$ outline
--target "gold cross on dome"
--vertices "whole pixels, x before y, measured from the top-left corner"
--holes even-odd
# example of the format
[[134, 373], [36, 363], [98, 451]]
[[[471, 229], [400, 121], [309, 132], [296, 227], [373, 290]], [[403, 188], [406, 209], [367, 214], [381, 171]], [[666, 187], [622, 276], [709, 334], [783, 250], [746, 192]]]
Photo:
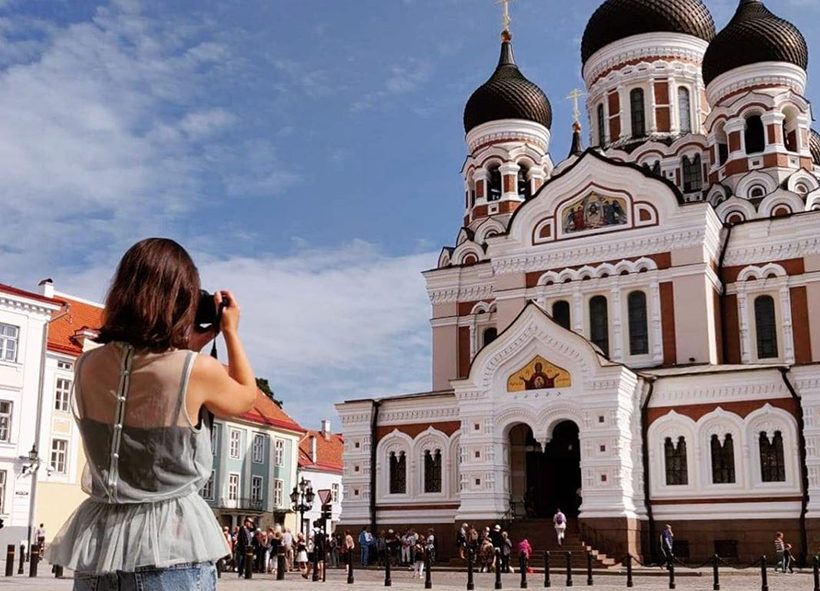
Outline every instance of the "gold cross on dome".
[[503, 31], [509, 31], [509, 27], [511, 22], [511, 19], [509, 15], [509, 3], [513, 0], [496, 0], [496, 4], [503, 6]]
[[575, 88], [566, 98], [573, 101], [573, 114], [575, 123], [580, 123], [580, 118], [581, 114], [579, 104], [579, 99], [585, 96], [585, 93], [579, 89]]

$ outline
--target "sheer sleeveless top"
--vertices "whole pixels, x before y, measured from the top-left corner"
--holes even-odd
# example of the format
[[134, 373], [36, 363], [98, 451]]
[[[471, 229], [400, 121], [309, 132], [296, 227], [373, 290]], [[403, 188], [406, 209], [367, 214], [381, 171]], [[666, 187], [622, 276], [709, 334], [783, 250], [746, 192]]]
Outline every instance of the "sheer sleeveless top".
[[82, 481], [83, 490], [90, 496], [68, 521], [46, 552], [50, 562], [84, 572], [132, 571], [142, 566], [162, 566], [215, 560], [228, 554], [228, 548], [213, 513], [198, 492], [210, 478], [213, 462], [210, 440], [211, 416], [203, 409], [195, 423], [187, 414], [186, 393], [196, 353], [174, 350], [163, 353], [148, 353], [123, 343], [112, 343], [82, 354], [76, 365], [73, 404], [75, 417], [83, 440], [87, 462]]

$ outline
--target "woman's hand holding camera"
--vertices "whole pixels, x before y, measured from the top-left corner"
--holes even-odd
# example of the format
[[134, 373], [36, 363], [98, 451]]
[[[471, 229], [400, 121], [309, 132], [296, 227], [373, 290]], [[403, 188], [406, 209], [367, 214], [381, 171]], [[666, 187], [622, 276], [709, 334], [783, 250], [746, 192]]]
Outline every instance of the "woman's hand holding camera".
[[234, 335], [238, 332], [238, 328], [240, 316], [240, 308], [231, 291], [217, 291], [214, 297], [216, 306], [222, 310], [221, 314], [220, 329], [226, 335]]

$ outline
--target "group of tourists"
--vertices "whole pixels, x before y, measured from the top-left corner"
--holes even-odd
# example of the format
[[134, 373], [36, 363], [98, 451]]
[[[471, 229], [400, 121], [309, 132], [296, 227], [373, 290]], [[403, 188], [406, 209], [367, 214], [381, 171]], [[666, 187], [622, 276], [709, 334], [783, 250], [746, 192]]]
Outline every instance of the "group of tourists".
[[[510, 559], [515, 546], [508, 533], [497, 524], [491, 528], [487, 526], [480, 531], [464, 522], [457, 532], [456, 543], [460, 559], [466, 559], [468, 553], [472, 553], [480, 572], [493, 572], [498, 569], [502, 572], [508, 573], [515, 571], [510, 565]], [[522, 539], [517, 546], [518, 554], [524, 554], [528, 561], [532, 553], [532, 548], [527, 539]]]
[[392, 529], [383, 530], [377, 535], [373, 535], [367, 527], [363, 527], [359, 534], [358, 540], [361, 551], [361, 566], [375, 565], [383, 566], [388, 563], [392, 566], [400, 566], [409, 567], [414, 573], [414, 577], [422, 577], [424, 572], [425, 555], [429, 556], [430, 563], [435, 562], [438, 541], [433, 528], [429, 528], [425, 533], [418, 532], [413, 528], [409, 528], [402, 535]]
[[774, 542], [777, 560], [774, 570], [776, 572], [786, 573], [788, 568], [788, 573], [794, 574], [793, 565], [794, 558], [792, 554], [792, 545], [785, 542], [783, 532], [776, 532]]

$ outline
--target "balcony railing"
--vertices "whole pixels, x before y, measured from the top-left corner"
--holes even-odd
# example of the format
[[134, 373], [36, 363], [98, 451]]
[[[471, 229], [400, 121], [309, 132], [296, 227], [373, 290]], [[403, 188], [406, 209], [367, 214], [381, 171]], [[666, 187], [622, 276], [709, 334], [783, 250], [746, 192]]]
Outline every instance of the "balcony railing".
[[218, 507], [222, 509], [233, 509], [243, 511], [247, 511], [262, 512], [264, 509], [264, 503], [262, 499], [246, 498], [229, 499], [229, 498], [224, 497], [219, 499]]

